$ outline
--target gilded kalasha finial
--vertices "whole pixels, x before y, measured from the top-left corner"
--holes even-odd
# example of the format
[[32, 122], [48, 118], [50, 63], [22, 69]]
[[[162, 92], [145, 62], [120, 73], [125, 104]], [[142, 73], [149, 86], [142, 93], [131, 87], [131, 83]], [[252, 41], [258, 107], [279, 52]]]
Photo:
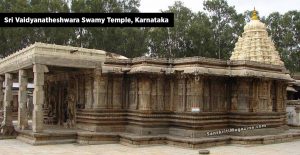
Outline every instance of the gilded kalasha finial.
[[257, 11], [256, 13], [255, 7], [252, 13], [252, 18], [250, 19], [254, 20], [258, 20]]

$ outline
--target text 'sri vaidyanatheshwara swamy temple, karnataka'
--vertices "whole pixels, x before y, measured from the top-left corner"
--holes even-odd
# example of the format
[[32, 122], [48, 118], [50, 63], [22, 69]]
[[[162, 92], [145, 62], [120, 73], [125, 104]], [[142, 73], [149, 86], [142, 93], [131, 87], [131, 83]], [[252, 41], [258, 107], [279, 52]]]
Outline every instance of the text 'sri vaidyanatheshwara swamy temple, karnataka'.
[[[289, 141], [300, 137], [300, 132], [287, 126], [286, 105], [286, 90], [289, 83], [293, 81], [266, 31], [266, 26], [257, 17], [254, 10], [252, 19], [244, 28], [244, 32], [239, 38], [229, 60], [224, 60], [200, 57], [174, 58], [170, 59], [145, 57], [129, 58], [100, 50], [40, 43], [36, 43], [0, 60], [1, 87], [0, 97], [3, 105], [3, 115], [1, 129], [2, 137], [15, 137], [20, 140], [35, 145], [59, 143], [99, 144], [108, 143], [120, 143], [130, 145], [165, 144], [195, 148], [233, 143], [246, 144], [250, 143], [261, 144]], [[18, 96], [18, 107], [16, 121], [13, 121], [12, 102], [13, 83], [19, 83]], [[28, 110], [30, 103], [28, 99], [32, 94], [32, 110]], [[27, 87], [27, 84], [33, 84], [31, 94]]]

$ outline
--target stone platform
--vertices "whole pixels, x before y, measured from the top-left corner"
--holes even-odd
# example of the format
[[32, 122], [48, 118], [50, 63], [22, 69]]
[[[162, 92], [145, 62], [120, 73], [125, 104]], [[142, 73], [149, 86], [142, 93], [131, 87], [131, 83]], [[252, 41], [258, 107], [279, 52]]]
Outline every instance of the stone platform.
[[33, 133], [31, 130], [17, 131], [18, 133], [17, 139], [33, 145], [59, 144], [68, 143], [76, 143], [85, 145], [92, 144], [109, 144], [120, 143], [124, 145], [137, 146], [162, 145], [169, 145], [195, 149], [198, 148], [204, 148], [214, 146], [224, 145], [231, 144], [266, 144], [286, 142], [292, 141], [300, 138], [300, 129], [291, 129], [283, 133], [279, 134], [259, 136], [238, 136], [226, 135], [211, 137], [204, 137], [196, 138], [175, 136], [167, 134], [155, 135], [156, 136], [150, 135], [136, 135], [138, 134], [119, 132], [121, 133], [113, 132], [109, 133], [105, 132], [92, 132], [80, 130], [73, 130], [61, 128], [49, 128], [41, 133]]
[[70, 129], [51, 127], [49, 127], [41, 133], [33, 133], [32, 130], [16, 130], [18, 134], [17, 139], [33, 145], [40, 145], [55, 144], [74, 143], [76, 142], [77, 137], [77, 133], [78, 131], [74, 129]]

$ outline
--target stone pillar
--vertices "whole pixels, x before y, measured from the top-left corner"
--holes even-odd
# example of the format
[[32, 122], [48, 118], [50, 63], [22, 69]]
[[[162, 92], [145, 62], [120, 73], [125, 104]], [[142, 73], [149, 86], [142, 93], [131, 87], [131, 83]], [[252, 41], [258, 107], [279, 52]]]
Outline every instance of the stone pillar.
[[113, 80], [113, 95], [112, 93], [113, 97], [112, 99], [113, 105], [113, 109], [121, 109], [122, 107], [122, 85], [123, 77], [121, 76], [115, 75], [118, 77], [114, 77]]
[[174, 94], [174, 83], [172, 78], [165, 78], [164, 82], [163, 86], [164, 84], [164, 110], [167, 111], [171, 111], [173, 110]]
[[137, 100], [138, 96], [137, 94], [138, 90], [138, 81], [136, 77], [135, 76], [131, 76], [130, 79], [129, 94], [129, 109], [134, 110], [138, 109], [137, 108], [138, 98]]
[[164, 77], [163, 76], [159, 76], [157, 79], [157, 109], [160, 111], [162, 111], [166, 109], [169, 109], [169, 106], [165, 104], [166, 99], [165, 96], [165, 86], [168, 85], [164, 79]]
[[4, 102], [3, 103], [4, 100], [3, 85], [4, 80], [3, 76], [0, 76], [0, 110], [3, 110], [4, 106], [4, 103], [3, 105]]
[[300, 106], [296, 106], [295, 109], [296, 116], [295, 114], [296, 119], [295, 117], [295, 123], [297, 123], [292, 125], [295, 125], [300, 126]]
[[27, 82], [28, 84], [27, 74], [25, 70], [19, 70], [19, 83], [18, 100], [19, 104], [18, 109], [18, 128], [20, 129], [24, 129], [28, 128], [28, 123], [27, 106]]
[[275, 111], [278, 112], [283, 112], [285, 110], [284, 103], [285, 102], [284, 97], [285, 94], [284, 93], [285, 90], [283, 90], [287, 88], [283, 86], [285, 85], [283, 84], [285, 83], [278, 81], [276, 83], [276, 104]]
[[261, 79], [259, 82], [258, 87], [258, 98], [259, 100], [257, 108], [258, 106], [258, 112], [270, 112], [272, 111], [271, 94], [271, 90], [270, 92], [271, 86], [271, 81], [265, 79]]
[[176, 111], [181, 112], [185, 112], [186, 110], [186, 80], [185, 76], [180, 76], [177, 80], [178, 84], [177, 85], [177, 90], [175, 88], [175, 91], [177, 91], [177, 95], [176, 107]]
[[188, 95], [189, 96], [190, 104], [191, 102], [191, 107], [188, 109], [186, 110], [191, 111], [192, 109], [190, 108], [194, 108], [198, 109], [198, 107], [201, 113], [203, 110], [203, 84], [202, 77], [197, 76], [193, 79], [191, 79], [191, 90]]
[[237, 86], [238, 84], [237, 94], [238, 92], [237, 96], [238, 94], [237, 103], [238, 103], [237, 107], [237, 111], [240, 112], [249, 112], [250, 102], [250, 83], [251, 83], [249, 79], [238, 79]]
[[211, 100], [212, 96], [211, 98], [212, 95], [211, 95], [213, 92], [211, 90], [212, 87], [211, 86], [212, 81], [211, 77], [203, 77], [203, 82], [204, 80], [203, 85], [203, 108], [202, 108], [203, 110], [201, 111], [206, 112], [211, 112], [213, 111], [212, 106], [212, 100], [211, 102], [212, 98]]
[[158, 86], [156, 78], [157, 80], [157, 77], [156, 76], [152, 76], [150, 77], [151, 81], [151, 86], [150, 93], [151, 99], [150, 97], [151, 104], [150, 102], [151, 108], [151, 110], [154, 111], [158, 111], [158, 99], [157, 95], [158, 95], [157, 93], [158, 89], [157, 91]]
[[33, 68], [34, 76], [34, 83], [33, 100], [33, 104], [34, 106], [33, 111], [32, 124], [32, 128], [33, 132], [42, 132], [43, 130], [43, 118], [44, 120], [43, 113], [44, 93], [44, 87], [43, 89], [44, 83], [44, 73], [47, 72], [48, 72], [48, 68], [44, 65], [38, 64], [34, 64]]
[[94, 95], [94, 101], [93, 108], [96, 109], [106, 109], [107, 107], [106, 101], [107, 87], [107, 77], [102, 75], [101, 73], [101, 69], [95, 69], [94, 78], [94, 87], [93, 91]]
[[151, 110], [151, 104], [150, 106], [151, 100], [151, 80], [146, 77], [141, 77], [138, 82], [138, 89], [139, 105], [139, 110], [147, 110], [147, 111]]
[[13, 84], [12, 77], [13, 79], [12, 74], [6, 73], [5, 74], [5, 85], [4, 102], [4, 107], [3, 111], [4, 111], [3, 117], [3, 121], [0, 130], [1, 128], [1, 133], [4, 135], [11, 135], [15, 134], [15, 132], [12, 120], [12, 86]]
[[249, 111], [252, 112], [259, 112], [259, 87], [260, 83], [258, 82], [261, 80], [257, 79], [253, 79], [252, 81], [251, 88], [251, 96], [250, 107]]
[[94, 83], [93, 82], [93, 77], [89, 75], [86, 75], [85, 78], [85, 109], [91, 109], [93, 106], [93, 102], [94, 98], [92, 97], [94, 97], [93, 92], [93, 87]]
[[236, 87], [237, 87], [234, 83], [232, 86], [232, 90], [231, 88], [232, 92], [230, 97], [231, 97], [230, 111], [232, 112], [236, 112], [237, 111], [238, 103], [238, 96], [237, 98], [238, 94], [237, 96], [238, 93]]

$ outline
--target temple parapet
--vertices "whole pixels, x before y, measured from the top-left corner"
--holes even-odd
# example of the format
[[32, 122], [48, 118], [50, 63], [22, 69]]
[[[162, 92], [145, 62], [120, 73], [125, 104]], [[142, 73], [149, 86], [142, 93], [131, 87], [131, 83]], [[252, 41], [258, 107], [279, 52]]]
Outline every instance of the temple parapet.
[[289, 81], [293, 81], [288, 72], [284, 67], [276, 65], [260, 63], [261, 62], [245, 61], [237, 60], [227, 61], [216, 59], [197, 57], [191, 57], [187, 58], [167, 59], [159, 59], [151, 60], [151, 58], [143, 58], [123, 60], [111, 59], [106, 59], [102, 67], [103, 74], [110, 73], [122, 73], [133, 74], [138, 73], [161, 74], [175, 74], [175, 72], [179, 71], [185, 74], [220, 76], [239, 77], [251, 77], [264, 78], [277, 79]]

